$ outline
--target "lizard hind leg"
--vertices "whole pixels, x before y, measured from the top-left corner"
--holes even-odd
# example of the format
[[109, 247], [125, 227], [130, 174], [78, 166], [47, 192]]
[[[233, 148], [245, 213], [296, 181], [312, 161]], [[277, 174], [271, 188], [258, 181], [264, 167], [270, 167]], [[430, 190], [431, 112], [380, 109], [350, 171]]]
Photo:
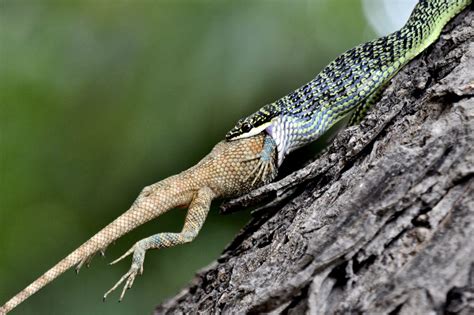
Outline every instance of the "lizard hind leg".
[[120, 302], [125, 294], [126, 290], [131, 288], [137, 275], [143, 273], [143, 265], [147, 249], [156, 249], [169, 247], [190, 242], [197, 236], [200, 230], [203, 225], [209, 211], [212, 200], [216, 195], [210, 188], [204, 187], [199, 190], [195, 195], [189, 207], [181, 233], [159, 233], [141, 240], [136, 243], [123, 255], [110, 264], [114, 264], [132, 254], [132, 265], [128, 272], [123, 276], [119, 280], [113, 287], [104, 294], [104, 300], [113, 291], [123, 283], [124, 285], [119, 300]]

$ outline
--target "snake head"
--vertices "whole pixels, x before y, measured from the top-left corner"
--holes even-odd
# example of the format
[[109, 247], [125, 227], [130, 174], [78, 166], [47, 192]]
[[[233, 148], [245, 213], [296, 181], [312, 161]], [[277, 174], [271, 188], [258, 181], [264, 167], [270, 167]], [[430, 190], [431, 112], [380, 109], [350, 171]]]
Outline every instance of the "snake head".
[[245, 118], [240, 119], [237, 123], [226, 135], [226, 139], [230, 141], [250, 137], [258, 134], [271, 125], [273, 120], [280, 112], [275, 104], [268, 104], [263, 107], [258, 111], [251, 115]]

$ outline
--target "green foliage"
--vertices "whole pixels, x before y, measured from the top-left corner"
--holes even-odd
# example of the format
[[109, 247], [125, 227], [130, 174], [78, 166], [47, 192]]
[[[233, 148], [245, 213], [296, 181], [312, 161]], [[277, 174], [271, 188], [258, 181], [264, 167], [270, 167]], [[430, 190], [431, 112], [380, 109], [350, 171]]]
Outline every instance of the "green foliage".
[[[358, 1], [352, 1], [95, 1], [26, 1], [0, 2], [0, 253], [0, 303], [5, 301], [129, 207], [142, 187], [192, 166], [219, 141], [238, 119], [311, 79], [322, 67], [341, 52], [374, 36], [367, 29]], [[184, 211], [177, 210], [131, 233], [109, 248], [106, 259], [95, 258], [90, 269], [83, 269], [78, 277], [71, 270], [20, 306], [15, 314], [148, 314], [157, 303], [174, 294], [191, 279], [195, 272], [217, 257], [222, 250], [249, 218], [248, 212], [226, 216], [211, 215], [197, 241], [181, 247], [149, 252], [146, 259], [144, 277], [139, 277], [122, 304], [114, 303], [115, 295], [106, 303], [101, 303], [101, 296], [129, 267], [130, 260], [111, 267], [106, 265], [139, 239], [161, 231], [178, 231], [183, 223]]]

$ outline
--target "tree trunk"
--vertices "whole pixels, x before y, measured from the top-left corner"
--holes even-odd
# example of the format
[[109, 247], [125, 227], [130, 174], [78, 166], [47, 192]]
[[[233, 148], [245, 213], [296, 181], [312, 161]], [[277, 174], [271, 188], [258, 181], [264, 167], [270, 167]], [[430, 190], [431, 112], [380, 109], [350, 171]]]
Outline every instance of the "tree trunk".
[[326, 151], [305, 166], [282, 179], [223, 205], [224, 213], [263, 202], [250, 222], [227, 248], [218, 260], [196, 275], [195, 279], [179, 294], [156, 308], [156, 314], [223, 313], [323, 314], [346, 313], [399, 314], [459, 313], [474, 314], [474, 52], [474, 10], [468, 9], [450, 23], [439, 40], [418, 58], [403, 69], [391, 82], [382, 97], [359, 126], [347, 128], [338, 135]]

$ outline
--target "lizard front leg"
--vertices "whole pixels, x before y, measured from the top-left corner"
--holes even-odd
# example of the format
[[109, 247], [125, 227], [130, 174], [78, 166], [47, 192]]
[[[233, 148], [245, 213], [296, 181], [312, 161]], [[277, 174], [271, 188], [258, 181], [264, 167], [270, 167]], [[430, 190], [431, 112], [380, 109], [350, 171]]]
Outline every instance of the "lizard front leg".
[[[273, 180], [277, 173], [274, 164], [273, 158], [273, 154], [277, 147], [276, 143], [272, 137], [266, 134], [264, 141], [262, 151], [246, 160], [244, 162], [254, 161], [255, 159], [259, 159], [259, 160], [252, 172], [249, 174], [245, 180], [247, 180], [253, 177], [252, 186], [254, 186], [256, 182], [260, 181], [264, 183], [271, 182], [269, 181]], [[267, 175], [272, 174], [272, 177]]]
[[124, 282], [125, 282], [119, 301], [123, 299], [126, 290], [131, 288], [137, 275], [143, 273], [143, 265], [147, 249], [156, 249], [169, 247], [190, 242], [196, 237], [203, 225], [209, 211], [212, 200], [216, 195], [210, 188], [205, 187], [198, 190], [189, 206], [189, 207], [181, 233], [159, 233], [143, 239], [134, 244], [126, 253], [110, 264], [114, 264], [133, 253], [131, 268], [111, 289], [104, 294], [104, 300], [113, 291]]

